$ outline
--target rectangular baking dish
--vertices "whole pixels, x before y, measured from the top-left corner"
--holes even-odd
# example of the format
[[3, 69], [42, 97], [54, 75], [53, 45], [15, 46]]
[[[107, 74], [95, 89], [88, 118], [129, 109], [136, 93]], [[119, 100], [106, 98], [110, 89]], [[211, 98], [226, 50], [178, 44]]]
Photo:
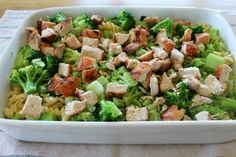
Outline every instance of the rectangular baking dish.
[[27, 39], [27, 33], [24, 31], [27, 26], [35, 26], [37, 21], [40, 17], [44, 18], [57, 12], [63, 12], [68, 15], [75, 16], [83, 13], [90, 14], [99, 14], [103, 16], [115, 16], [121, 10], [125, 10], [130, 12], [137, 17], [144, 15], [158, 16], [162, 18], [169, 17], [177, 19], [189, 20], [193, 22], [207, 23], [220, 30], [221, 35], [234, 56], [236, 56], [236, 41], [233, 33], [229, 25], [223, 17], [217, 12], [209, 9], [197, 8], [157, 7], [113, 7], [109, 6], [103, 7], [88, 6], [86, 7], [69, 7], [44, 9], [34, 12], [26, 18], [21, 26], [20, 26], [0, 59], [0, 101], [0, 128], [9, 135], [19, 140], [28, 141], [48, 142], [67, 143], [88, 143], [111, 144], [160, 144], [205, 143], [217, 143], [224, 142], [236, 139], [236, 120], [208, 121], [166, 121], [132, 122], [62, 122], [40, 121], [31, 121], [9, 120], [3, 118], [3, 109], [8, 100], [9, 78], [18, 49], [26, 43]]

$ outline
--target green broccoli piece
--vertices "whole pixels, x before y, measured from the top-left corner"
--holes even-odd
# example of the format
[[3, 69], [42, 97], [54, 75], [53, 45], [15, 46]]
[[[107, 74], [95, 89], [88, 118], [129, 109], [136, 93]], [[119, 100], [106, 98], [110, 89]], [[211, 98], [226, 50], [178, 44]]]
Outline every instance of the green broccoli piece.
[[42, 113], [39, 119], [41, 120], [48, 121], [58, 121], [59, 119], [59, 117], [53, 113], [51, 112], [46, 112]]
[[71, 118], [73, 119], [70, 120], [75, 121], [96, 121], [96, 119], [94, 115], [92, 113], [88, 112], [84, 112], [80, 113], [77, 115]]
[[59, 60], [57, 58], [50, 55], [45, 55], [45, 57], [46, 69], [50, 72], [51, 76], [52, 76], [58, 72]]
[[128, 90], [124, 96], [123, 99], [126, 106], [130, 106], [132, 105], [140, 107], [144, 106], [142, 104], [139, 100], [142, 95], [143, 97], [143, 94], [137, 86], [135, 87], [133, 87], [129, 89]]
[[191, 38], [193, 40], [195, 40], [195, 34], [197, 34], [202, 33], [204, 29], [203, 26], [199, 25], [189, 26], [184, 25], [180, 23], [179, 22], [176, 26], [175, 33], [180, 37], [182, 37], [183, 36], [185, 31], [187, 28], [192, 29], [192, 33]]
[[157, 108], [157, 106], [153, 104], [149, 104], [148, 106], [147, 104], [148, 114], [149, 112], [148, 116], [148, 120], [151, 121], [160, 121], [161, 119], [161, 115]]
[[80, 54], [77, 50], [69, 49], [71, 48], [66, 48], [64, 52], [62, 61], [65, 63], [72, 64], [74, 64], [78, 59], [80, 55]]
[[213, 101], [212, 105], [213, 104], [221, 109], [225, 111], [232, 112], [236, 113], [236, 100], [222, 96], [214, 96]]
[[72, 22], [74, 27], [72, 32], [77, 36], [81, 34], [80, 33], [84, 30], [83, 29], [89, 28], [90, 29], [95, 29], [96, 27], [95, 22], [94, 24], [90, 17], [87, 17], [89, 16], [82, 14], [84, 15], [78, 16], [72, 21], [74, 22]]
[[182, 83], [177, 84], [177, 88], [178, 92], [172, 91], [168, 91], [164, 93], [164, 98], [166, 99], [166, 103], [170, 105], [175, 104], [179, 107], [182, 108], [188, 108], [192, 103], [192, 99], [194, 95], [194, 92], [190, 89], [188, 87], [185, 83], [181, 82]]
[[127, 31], [134, 27], [135, 27], [135, 20], [133, 16], [132, 17], [131, 13], [125, 11], [121, 11], [117, 16], [117, 17], [113, 19], [113, 22], [117, 25], [121, 27], [124, 31]]
[[15, 68], [18, 69], [22, 67], [24, 67], [28, 65], [30, 65], [31, 60], [36, 58], [40, 58], [43, 57], [43, 54], [38, 51], [34, 50], [29, 46], [25, 46], [21, 48], [20, 48], [19, 52], [17, 54], [15, 64]]
[[105, 121], [117, 121], [122, 120], [123, 116], [122, 112], [120, 110], [113, 102], [109, 101], [102, 100], [100, 103], [101, 107], [101, 109], [99, 113], [100, 120]]
[[179, 35], [177, 36], [182, 37], [183, 36], [186, 29], [190, 27], [184, 25], [180, 23], [179, 22], [176, 26], [175, 31], [176, 35]]
[[111, 77], [111, 82], [116, 82], [120, 84], [127, 84], [129, 87], [133, 87], [137, 86], [138, 82], [133, 79], [130, 72], [129, 73], [123, 65], [122, 67], [121, 67], [118, 69], [112, 72]]
[[41, 58], [37, 59], [32, 60], [32, 65], [27, 66], [19, 69], [14, 69], [11, 74], [10, 79], [10, 80], [13, 84], [17, 84], [21, 86], [26, 94], [36, 93], [39, 86], [44, 84], [50, 80], [50, 75], [48, 71], [44, 69], [45, 65], [43, 61], [42, 63]]
[[167, 18], [162, 21], [158, 23], [150, 29], [151, 33], [154, 34], [158, 34], [161, 30], [162, 29], [166, 29], [168, 37], [171, 38], [172, 38], [173, 34], [173, 21], [169, 18]]
[[59, 23], [66, 20], [67, 18], [67, 17], [64, 13], [60, 12], [57, 13], [53, 16], [47, 16], [48, 21], [56, 23]]
[[204, 104], [202, 105], [196, 106], [191, 108], [189, 111], [190, 114], [193, 119], [195, 119], [195, 115], [198, 113], [203, 111], [207, 111], [216, 118], [220, 120], [224, 119], [224, 118], [228, 113], [216, 106], [214, 106], [211, 104]]

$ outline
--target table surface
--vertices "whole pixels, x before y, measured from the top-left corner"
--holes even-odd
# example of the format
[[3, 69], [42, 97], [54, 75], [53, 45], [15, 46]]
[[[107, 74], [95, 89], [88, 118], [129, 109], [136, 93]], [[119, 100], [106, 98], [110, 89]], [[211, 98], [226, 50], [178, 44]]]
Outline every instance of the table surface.
[[[112, 156], [116, 157], [125, 156], [145, 157], [151, 156], [180, 157], [178, 156], [185, 157], [183, 156], [190, 157], [199, 157], [197, 156], [206, 157], [210, 156], [215, 157], [236, 157], [236, 141], [231, 142], [222, 144], [194, 145], [125, 145], [88, 145], [56, 144], [46, 144], [16, 141], [16, 140], [8, 136], [4, 133], [0, 131], [0, 155], [12, 155], [12, 153], [23, 154], [27, 154], [49, 156], [58, 156], [59, 153], [61, 157], [62, 156]], [[157, 0], [159, 1], [147, 0], [143, 1], [139, 0], [0, 0], [0, 16], [2, 16], [6, 9], [21, 10], [37, 9], [41, 8], [50, 7], [55, 7], [73, 5], [140, 5], [144, 5], [169, 6], [182, 6], [201, 7], [205, 7], [215, 9], [236, 10], [236, 0]]]

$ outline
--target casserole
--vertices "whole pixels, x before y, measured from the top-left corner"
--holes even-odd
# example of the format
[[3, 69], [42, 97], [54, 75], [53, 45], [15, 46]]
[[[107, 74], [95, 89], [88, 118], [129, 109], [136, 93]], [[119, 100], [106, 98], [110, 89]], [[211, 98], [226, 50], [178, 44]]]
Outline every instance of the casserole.
[[[166, 143], [209, 143], [222, 142], [234, 139], [234, 125], [235, 121], [212, 121], [200, 122], [196, 121], [166, 122], [80, 122], [50, 122], [28, 121], [23, 121], [0, 119], [1, 129], [17, 139], [29, 141], [54, 142], [73, 143], [98, 143], [127, 144], [143, 144]], [[25, 32], [23, 31], [26, 26], [34, 26], [37, 19], [51, 15], [57, 12], [63, 12], [68, 15], [75, 16], [81, 13], [91, 14], [96, 13], [105, 16], [112, 16], [117, 14], [121, 10], [127, 10], [137, 17], [144, 15], [157, 15], [162, 18], [166, 17], [170, 17], [174, 19], [181, 19], [210, 24], [215, 28], [219, 29], [226, 44], [232, 53], [236, 51], [236, 47], [234, 45], [235, 40], [231, 29], [223, 17], [216, 12], [208, 9], [188, 8], [158, 7], [84, 7], [68, 7], [64, 8], [59, 8], [45, 9], [32, 13], [17, 30], [16, 34], [3, 54], [0, 64], [1, 64], [0, 69], [2, 76], [0, 83], [0, 97], [2, 101], [1, 112], [1, 118], [2, 116], [2, 110], [7, 101], [7, 91], [9, 83], [9, 77], [15, 58], [18, 49], [26, 43], [27, 36]]]

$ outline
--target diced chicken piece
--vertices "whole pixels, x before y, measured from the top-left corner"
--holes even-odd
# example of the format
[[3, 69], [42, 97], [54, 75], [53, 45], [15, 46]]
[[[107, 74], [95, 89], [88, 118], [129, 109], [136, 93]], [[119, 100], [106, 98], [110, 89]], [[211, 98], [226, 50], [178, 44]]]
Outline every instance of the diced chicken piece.
[[74, 101], [67, 103], [67, 104], [65, 108], [65, 115], [68, 116], [72, 116], [77, 114], [83, 111], [86, 107], [86, 101]]
[[152, 69], [152, 65], [150, 63], [146, 62], [142, 62], [140, 63], [131, 71], [132, 77], [133, 79], [139, 82], [141, 82], [145, 80], [147, 75]]
[[162, 117], [162, 120], [167, 121], [172, 121], [179, 120], [183, 119], [185, 112], [185, 110], [183, 109], [178, 110], [178, 107], [175, 105], [173, 105], [167, 109], [164, 113]]
[[177, 49], [173, 49], [171, 53], [171, 54], [170, 58], [172, 63], [174, 63], [176, 61], [180, 64], [182, 65], [184, 62], [184, 55], [178, 50]]
[[196, 120], [199, 121], [211, 120], [212, 118], [208, 111], [202, 111], [198, 113], [195, 115]]
[[169, 55], [168, 54], [164, 49], [163, 51], [163, 48], [158, 47], [154, 49], [154, 55], [152, 55], [156, 58], [158, 58], [162, 60], [168, 58]]
[[53, 29], [56, 24], [53, 22], [45, 21], [41, 19], [43, 18], [40, 18], [37, 23], [37, 28], [39, 31], [43, 30], [47, 28], [52, 28]]
[[180, 40], [182, 42], [191, 41], [192, 30], [188, 28], [187, 28], [184, 33], [184, 34]]
[[182, 53], [189, 57], [195, 57], [199, 52], [199, 50], [198, 46], [197, 46], [191, 41], [187, 42], [183, 42], [182, 48], [181, 49]]
[[200, 81], [193, 76], [191, 75], [185, 75], [183, 78], [183, 82], [187, 84], [188, 85], [190, 89], [195, 90], [199, 89], [201, 84]]
[[196, 39], [196, 43], [201, 44], [205, 44], [209, 43], [210, 39], [210, 35], [207, 33], [203, 33], [199, 34], [195, 34]]
[[36, 50], [40, 50], [39, 45], [40, 47], [41, 38], [37, 30], [36, 29], [30, 33], [28, 41], [28, 45], [33, 49]]
[[84, 70], [82, 72], [82, 77], [83, 83], [89, 83], [97, 79], [98, 75], [98, 70], [95, 68], [90, 68], [92, 69]]
[[130, 34], [118, 33], [117, 34], [116, 32], [115, 37], [116, 42], [120, 44], [121, 45], [122, 45], [128, 41], [130, 36]]
[[73, 35], [69, 37], [66, 39], [66, 42], [67, 46], [73, 49], [77, 49], [81, 47], [81, 44], [79, 40], [77, 39], [75, 35]]
[[54, 51], [54, 55], [52, 56], [58, 57], [56, 58], [60, 59], [64, 56], [63, 55], [65, 49], [65, 45], [63, 44], [59, 44], [55, 47]]
[[68, 77], [70, 75], [71, 69], [71, 65], [70, 64], [60, 63], [59, 65], [58, 74], [64, 77]]
[[60, 36], [64, 36], [71, 31], [73, 27], [72, 26], [72, 19], [70, 16], [67, 20], [63, 21], [55, 26], [54, 25], [54, 29]]
[[99, 46], [103, 48], [107, 53], [109, 50], [110, 43], [114, 43], [113, 42], [111, 39], [107, 38], [101, 38], [101, 41], [100, 39], [101, 44]]
[[152, 70], [155, 71], [159, 71], [164, 65], [164, 61], [162, 60], [160, 60], [156, 58], [155, 58], [152, 60], [148, 62], [152, 65]]
[[80, 79], [75, 77], [68, 77], [64, 79], [60, 78], [60, 77], [56, 75], [52, 78], [51, 79], [48, 84], [48, 90], [50, 91], [54, 91], [57, 95], [61, 94], [66, 97], [71, 96], [75, 94], [76, 88], [79, 84], [80, 83]]
[[170, 68], [171, 62], [169, 58], [167, 58], [163, 60], [159, 60], [159, 62], [162, 62], [160, 64], [162, 65], [160, 69], [159, 70], [159, 71], [164, 72], [168, 70]]
[[153, 57], [154, 52], [151, 50], [149, 51], [148, 51], [144, 54], [139, 57], [138, 59], [141, 61], [149, 61], [154, 58]]
[[39, 117], [41, 115], [42, 109], [42, 98], [40, 96], [32, 95], [28, 95], [28, 96], [24, 105], [21, 111], [20, 110], [20, 114], [30, 116]]
[[49, 42], [51, 42], [55, 40], [58, 36], [58, 35], [55, 30], [54, 30], [50, 28], [47, 28], [43, 30], [42, 29], [41, 36], [42, 41]]
[[115, 66], [119, 66], [121, 63], [125, 63], [126, 62], [128, 58], [127, 54], [123, 52], [123, 53], [120, 54], [114, 58], [114, 64]]
[[163, 104], [165, 102], [165, 98], [163, 97], [157, 97], [154, 102], [154, 104], [158, 106]]
[[54, 52], [55, 48], [51, 46], [51, 45], [47, 43], [41, 42], [40, 45], [40, 50], [43, 54], [47, 55], [45, 54], [49, 54], [53, 56], [54, 56]]
[[106, 64], [106, 67], [110, 70], [115, 70], [114, 59], [114, 57], [111, 57]]
[[149, 16], [145, 18], [144, 19], [144, 20], [148, 25], [153, 26], [159, 22], [160, 20], [160, 18], [159, 17]]
[[81, 34], [81, 38], [87, 37], [90, 38], [101, 38], [101, 32], [98, 30], [88, 29], [84, 29]]
[[109, 48], [109, 49], [110, 52], [114, 52], [115, 54], [119, 54], [123, 52], [121, 45], [118, 43], [110, 43]]
[[154, 73], [151, 71], [147, 74], [146, 78], [142, 83], [142, 84], [146, 89], [149, 88], [150, 88], [150, 81], [151, 77]]
[[83, 40], [82, 45], [84, 46], [85, 45], [93, 47], [98, 47], [99, 40], [96, 38], [92, 38], [84, 37]]
[[80, 100], [84, 101], [85, 100], [88, 105], [94, 105], [98, 102], [98, 98], [96, 94], [95, 93], [91, 91], [88, 91], [79, 95]]
[[165, 38], [161, 40], [160, 46], [162, 46], [166, 52], [168, 52], [169, 55], [171, 52], [175, 47], [175, 43], [170, 39]]
[[160, 88], [161, 92], [164, 92], [169, 90], [174, 89], [174, 86], [171, 80], [166, 74], [167, 73], [163, 73], [163, 74], [160, 80]]
[[150, 95], [153, 96], [157, 95], [159, 91], [159, 86], [157, 76], [154, 74], [153, 74], [150, 79], [150, 86], [149, 84], [150, 88]]
[[168, 39], [168, 38], [167, 34], [166, 29], [162, 29], [157, 35], [155, 39], [155, 44], [157, 44], [161, 45], [162, 40], [164, 39]]
[[128, 88], [128, 85], [119, 84], [115, 83], [108, 83], [106, 91], [106, 97], [115, 97], [122, 98], [125, 94]]
[[82, 48], [81, 54], [84, 56], [86, 56], [94, 58], [99, 61], [100, 61], [101, 59], [102, 61], [105, 56], [105, 52], [101, 49], [95, 47], [91, 47], [86, 45], [85, 44]]
[[206, 86], [207, 85], [208, 86], [210, 90], [213, 95], [223, 95], [225, 90], [224, 84], [222, 83], [218, 80], [217, 79], [216, 77], [210, 74], [205, 80], [204, 82]]
[[215, 74], [220, 81], [223, 82], [227, 82], [229, 78], [230, 72], [232, 71], [231, 67], [230, 67], [226, 64], [222, 64], [218, 66], [215, 71]]
[[129, 55], [135, 52], [140, 46], [140, 44], [138, 43], [132, 43], [128, 44], [124, 49], [124, 53], [125, 52]]
[[209, 104], [213, 102], [211, 98], [210, 100], [210, 98], [198, 95], [195, 95], [192, 100], [192, 104], [191, 107], [192, 107], [204, 104]]
[[191, 75], [196, 78], [199, 79], [201, 78], [201, 74], [199, 68], [195, 67], [190, 67], [186, 68], [180, 68], [179, 70], [179, 74], [181, 77], [182, 78], [187, 75]]
[[148, 111], [146, 107], [138, 108], [139, 107], [130, 106], [128, 107], [126, 107], [126, 121], [144, 121], [148, 120]]
[[204, 84], [201, 84], [200, 86], [196, 91], [198, 94], [206, 97], [211, 97], [212, 95], [210, 90], [208, 86]]
[[126, 67], [127, 68], [132, 70], [141, 62], [135, 59], [128, 59], [128, 61], [127, 59], [125, 63]]
[[48, 84], [48, 90], [51, 91], [56, 91], [57, 87], [63, 82], [63, 80], [60, 76], [59, 78], [59, 75], [53, 75], [55, 76], [51, 78]]
[[78, 63], [78, 71], [80, 71], [96, 67], [96, 59], [89, 57], [85, 56], [81, 56]]
[[79, 78], [73, 77], [69, 77], [65, 79], [56, 89], [56, 91], [66, 97], [71, 96], [75, 94], [76, 88], [79, 84], [80, 82]]
[[93, 15], [92, 14], [91, 19], [93, 22], [94, 23], [97, 25], [101, 24], [103, 21], [103, 17], [102, 17], [99, 15]]
[[135, 35], [135, 41], [141, 45], [145, 47], [147, 46], [147, 37], [149, 33], [148, 32], [148, 31], [140, 26], [139, 26], [137, 27], [136, 27], [134, 31]]

